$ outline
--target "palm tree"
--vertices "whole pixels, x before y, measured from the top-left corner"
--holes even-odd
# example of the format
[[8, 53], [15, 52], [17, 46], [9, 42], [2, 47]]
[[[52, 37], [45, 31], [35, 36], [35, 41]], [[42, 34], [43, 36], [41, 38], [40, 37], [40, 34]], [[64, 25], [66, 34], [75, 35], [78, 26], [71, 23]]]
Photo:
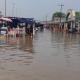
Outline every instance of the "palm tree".
[[65, 18], [66, 17], [65, 13], [60, 12], [56, 12], [52, 15], [52, 19], [53, 21], [55, 17], [60, 18]]

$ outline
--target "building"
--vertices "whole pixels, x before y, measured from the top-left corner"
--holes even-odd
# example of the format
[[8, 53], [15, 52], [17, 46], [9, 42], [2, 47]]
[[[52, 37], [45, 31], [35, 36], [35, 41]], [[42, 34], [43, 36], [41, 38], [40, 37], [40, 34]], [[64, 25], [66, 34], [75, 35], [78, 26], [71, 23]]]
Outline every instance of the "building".
[[66, 18], [67, 25], [69, 32], [79, 32], [80, 30], [80, 12], [77, 12], [71, 9], [70, 9], [67, 11]]

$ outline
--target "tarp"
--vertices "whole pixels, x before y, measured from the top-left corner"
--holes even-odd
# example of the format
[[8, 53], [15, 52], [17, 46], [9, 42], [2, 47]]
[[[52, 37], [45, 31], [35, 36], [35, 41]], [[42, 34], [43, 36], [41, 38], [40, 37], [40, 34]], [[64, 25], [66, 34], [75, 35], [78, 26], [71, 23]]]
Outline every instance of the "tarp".
[[24, 23], [33, 24], [34, 22], [33, 18], [18, 18], [18, 20], [20, 23]]
[[12, 22], [12, 20], [8, 18], [2, 17], [0, 19], [2, 21]]
[[34, 19], [32, 18], [13, 18], [12, 20], [13, 22], [22, 23], [34, 23]]

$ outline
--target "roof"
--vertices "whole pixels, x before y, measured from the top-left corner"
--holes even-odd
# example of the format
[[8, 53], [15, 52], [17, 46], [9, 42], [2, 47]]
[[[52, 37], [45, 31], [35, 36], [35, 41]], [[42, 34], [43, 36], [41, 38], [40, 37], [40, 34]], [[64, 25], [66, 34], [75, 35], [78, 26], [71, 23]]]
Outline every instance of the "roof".
[[35, 18], [11, 18], [13, 22], [20, 23], [24, 23], [33, 24], [35, 22], [34, 19]]

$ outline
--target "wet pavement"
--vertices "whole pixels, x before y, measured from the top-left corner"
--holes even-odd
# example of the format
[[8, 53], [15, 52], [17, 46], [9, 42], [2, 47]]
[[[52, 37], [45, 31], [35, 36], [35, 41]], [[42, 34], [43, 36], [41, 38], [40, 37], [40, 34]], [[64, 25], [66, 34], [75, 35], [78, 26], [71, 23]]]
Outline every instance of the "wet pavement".
[[38, 31], [33, 38], [29, 36], [20, 38], [1, 38], [0, 41], [0, 80], [80, 80], [80, 34], [68, 34], [60, 32], [54, 32], [45, 29], [44, 31]]

